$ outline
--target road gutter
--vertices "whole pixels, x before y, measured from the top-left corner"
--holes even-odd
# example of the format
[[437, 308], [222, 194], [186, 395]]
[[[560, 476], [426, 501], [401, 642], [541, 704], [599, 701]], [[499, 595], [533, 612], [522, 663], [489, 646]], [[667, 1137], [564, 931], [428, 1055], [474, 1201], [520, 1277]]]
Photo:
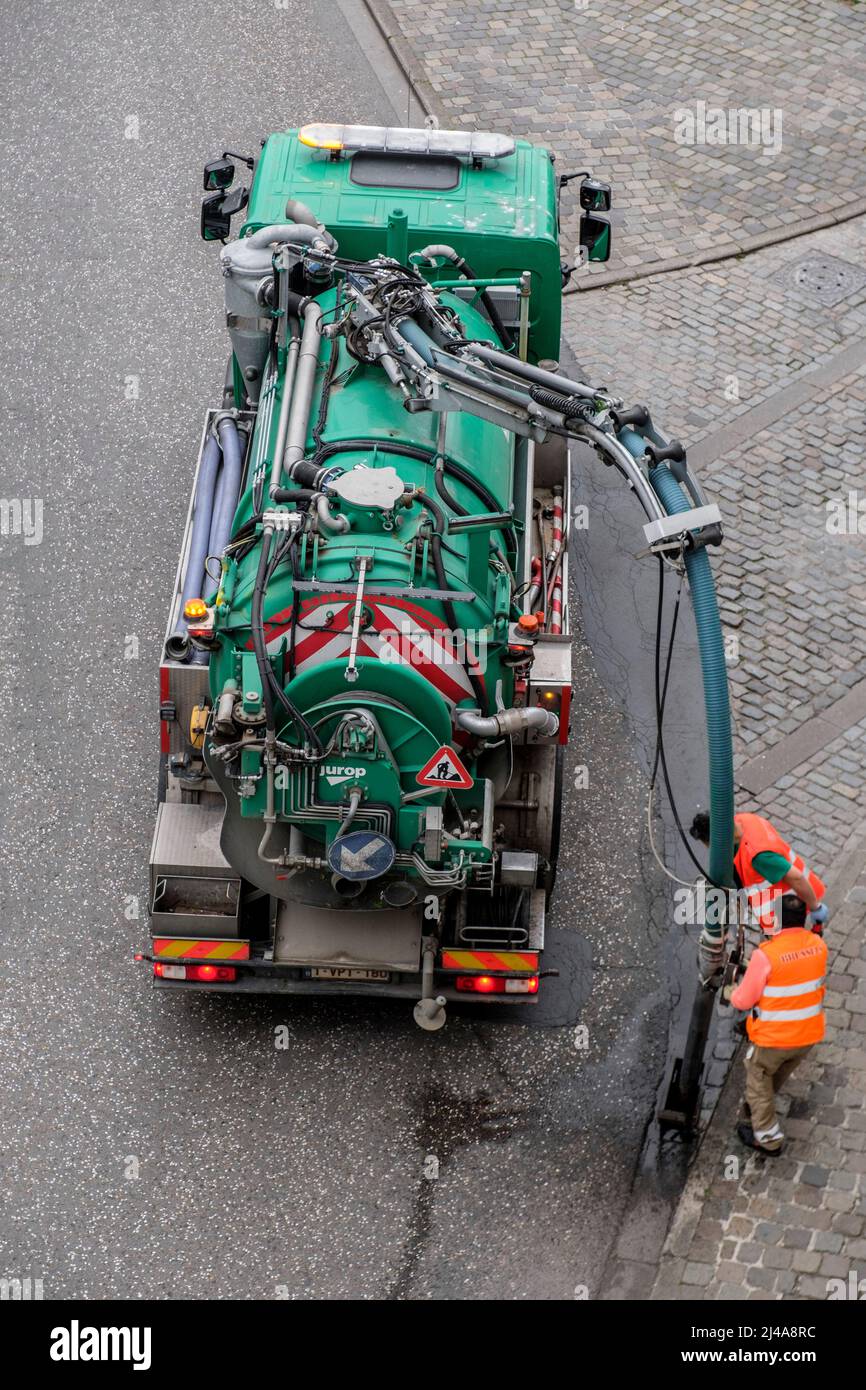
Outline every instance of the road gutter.
[[427, 116], [439, 117], [436, 105], [436, 95], [411, 47], [403, 36], [390, 4], [385, 0], [364, 0], [365, 6], [398, 65], [417, 102]]

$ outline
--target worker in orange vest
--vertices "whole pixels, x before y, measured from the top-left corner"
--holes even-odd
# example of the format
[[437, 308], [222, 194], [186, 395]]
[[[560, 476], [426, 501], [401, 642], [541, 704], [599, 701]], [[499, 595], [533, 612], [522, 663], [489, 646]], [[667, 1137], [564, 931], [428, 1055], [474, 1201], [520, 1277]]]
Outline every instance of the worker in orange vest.
[[[737, 1126], [738, 1135], [748, 1146], [768, 1155], [780, 1154], [785, 1139], [775, 1110], [775, 1094], [815, 1044], [823, 1039], [825, 1028], [823, 1003], [828, 952], [820, 933], [829, 913], [824, 903], [825, 885], [780, 836], [770, 822], [754, 814], [735, 815], [734, 872], [766, 937], [753, 953], [740, 984], [727, 986], [723, 993], [734, 1008], [752, 1011], [747, 1021], [746, 1086], [745, 1118]], [[710, 822], [705, 815], [696, 817], [691, 834], [708, 844]]]
[[[749, 906], [760, 926], [767, 931], [780, 927], [784, 897], [794, 895], [804, 903], [808, 912], [807, 927], [823, 926], [829, 912], [823, 901], [827, 888], [817, 874], [807, 868], [802, 859], [782, 837], [768, 820], [755, 814], [743, 813], [734, 816], [734, 871], [737, 887], [745, 890]], [[695, 816], [690, 832], [693, 837], [708, 846], [710, 839], [710, 821], [707, 813], [703, 812]]]
[[738, 1135], [746, 1145], [771, 1156], [782, 1151], [784, 1135], [776, 1115], [775, 1093], [825, 1033], [824, 1000], [828, 951], [821, 934], [789, 918], [805, 915], [805, 904], [784, 905], [782, 926], [768, 934], [753, 953], [740, 984], [725, 989], [734, 1008], [751, 1011], [746, 1024], [749, 1042], [746, 1054], [746, 1101], [744, 1118], [737, 1126]]

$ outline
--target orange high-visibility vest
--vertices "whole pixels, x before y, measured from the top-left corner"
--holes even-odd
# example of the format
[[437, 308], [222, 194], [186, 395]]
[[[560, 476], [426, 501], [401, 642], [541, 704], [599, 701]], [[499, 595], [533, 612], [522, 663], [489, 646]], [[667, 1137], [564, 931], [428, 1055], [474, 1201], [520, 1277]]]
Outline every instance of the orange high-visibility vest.
[[793, 1048], [817, 1043], [824, 1037], [825, 1027], [823, 1004], [828, 951], [824, 939], [806, 928], [786, 928], [756, 948], [764, 952], [770, 960], [770, 975], [762, 995], [747, 1022], [748, 1035], [752, 1042], [761, 1047]]
[[750, 907], [763, 929], [772, 929], [776, 924], [775, 914], [785, 888], [772, 885], [752, 867], [754, 858], [760, 853], [773, 852], [787, 859], [791, 867], [806, 875], [818, 900], [822, 899], [827, 887], [818, 876], [806, 867], [803, 861], [782, 838], [768, 820], [755, 814], [745, 813], [735, 815], [734, 820], [742, 835], [734, 860], [734, 865], [747, 896]]

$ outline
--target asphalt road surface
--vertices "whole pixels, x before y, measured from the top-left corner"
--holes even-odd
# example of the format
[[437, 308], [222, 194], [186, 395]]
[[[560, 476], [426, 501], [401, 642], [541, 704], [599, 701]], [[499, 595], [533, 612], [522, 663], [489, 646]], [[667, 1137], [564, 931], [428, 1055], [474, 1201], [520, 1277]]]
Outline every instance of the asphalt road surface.
[[[321, 117], [394, 122], [405, 91], [376, 46], [331, 3], [210, 0], [72, 6], [52, 0], [9, 10], [5, 20], [1, 466], [2, 498], [43, 500], [42, 538], [0, 537], [3, 726], [7, 745], [0, 808], [3, 851], [0, 983], [0, 1277], [42, 1278], [46, 1298], [573, 1298], [596, 1290], [650, 1122], [676, 989], [664, 978], [664, 896], [640, 846], [646, 775], [631, 730], [646, 739], [646, 694], [620, 682], [623, 664], [652, 660], [646, 631], [636, 654], [626, 614], [609, 640], [634, 654], [597, 667], [580, 645], [562, 857], [549, 963], [561, 969], [536, 1010], [496, 1020], [479, 1008], [454, 1013], [441, 1034], [421, 1033], [402, 1003], [246, 1000], [156, 995], [132, 951], [146, 942], [146, 867], [156, 807], [159, 652], [203, 414], [218, 398], [226, 352], [216, 251], [197, 237], [202, 162], [227, 146], [251, 151], [270, 130]], [[610, 547], [595, 535], [592, 567], [574, 565], [600, 631]], [[589, 788], [572, 791], [577, 766], [590, 765]]]

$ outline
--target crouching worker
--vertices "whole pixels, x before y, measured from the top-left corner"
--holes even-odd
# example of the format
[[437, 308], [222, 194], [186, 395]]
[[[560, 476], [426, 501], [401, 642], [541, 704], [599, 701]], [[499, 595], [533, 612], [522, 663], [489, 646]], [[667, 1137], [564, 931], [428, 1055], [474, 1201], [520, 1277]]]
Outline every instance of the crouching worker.
[[806, 925], [806, 904], [787, 894], [778, 908], [782, 923], [775, 930], [764, 927], [765, 938], [752, 954], [745, 974], [739, 984], [724, 991], [735, 1009], [752, 1010], [746, 1024], [749, 1040], [745, 1061], [746, 1081], [745, 1119], [736, 1128], [743, 1143], [766, 1155], [776, 1155], [782, 1151], [784, 1136], [776, 1115], [775, 1095], [812, 1047], [824, 1038], [825, 1028], [823, 1003], [828, 949], [821, 935]]

